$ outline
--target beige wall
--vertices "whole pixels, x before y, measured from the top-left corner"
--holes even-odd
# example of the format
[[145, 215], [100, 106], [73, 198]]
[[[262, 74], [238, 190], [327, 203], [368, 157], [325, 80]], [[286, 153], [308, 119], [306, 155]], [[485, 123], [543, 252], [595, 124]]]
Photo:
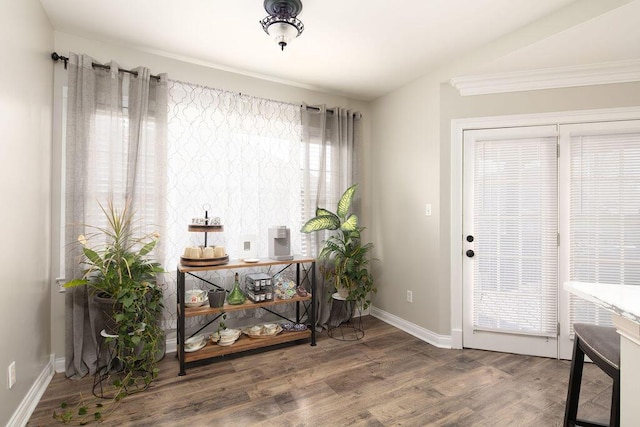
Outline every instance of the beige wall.
[[[448, 323], [441, 323], [441, 281], [439, 275], [440, 255], [440, 190], [439, 181], [440, 169], [439, 156], [440, 146], [432, 132], [438, 125], [438, 99], [437, 94], [438, 82], [431, 77], [425, 77], [374, 102], [372, 114], [372, 151], [373, 225], [372, 234], [376, 249], [375, 254], [379, 261], [373, 263], [378, 292], [374, 299], [375, 307], [435, 332], [448, 334]], [[432, 206], [432, 217], [425, 216], [425, 206], [429, 202]], [[407, 290], [412, 290], [414, 303], [407, 303]]]
[[[88, 54], [100, 62], [117, 61], [121, 67], [130, 68], [143, 65], [151, 69], [152, 73], [167, 73], [170, 79], [193, 83], [230, 91], [234, 91], [253, 96], [300, 104], [304, 102], [308, 104], [324, 104], [354, 109], [363, 113], [364, 155], [361, 159], [361, 184], [359, 192], [363, 203], [363, 223], [368, 224], [370, 215], [370, 189], [369, 181], [370, 126], [371, 120], [369, 103], [295, 86], [215, 69], [205, 65], [186, 62], [136, 50], [125, 46], [113, 45], [62, 33], [55, 32], [55, 49], [59, 54], [67, 56], [69, 52]], [[52, 305], [53, 333], [52, 339], [53, 351], [57, 358], [64, 357], [64, 294], [54, 293]], [[54, 104], [54, 128], [61, 120], [59, 116], [61, 101], [62, 86], [66, 80], [66, 73], [61, 62], [56, 67], [56, 82]], [[57, 128], [54, 132], [54, 172], [59, 170], [59, 158], [60, 135]], [[53, 204], [54, 223], [59, 220], [59, 189], [54, 191]], [[53, 264], [57, 265], [59, 257], [57, 250], [53, 255]]]
[[[0, 271], [0, 332], [1, 343], [0, 360], [0, 425], [6, 425], [50, 359], [50, 277], [49, 273], [50, 237], [50, 176], [52, 65], [49, 55], [53, 44], [53, 31], [38, 0], [25, 0], [17, 2], [4, 1], [0, 7], [0, 39], [4, 40], [2, 53], [5, 60], [2, 66], [0, 85], [0, 158], [2, 162], [0, 169], [0, 186], [3, 204], [0, 214], [0, 257], [2, 264]], [[11, 390], [7, 389], [7, 369], [12, 360], [16, 362], [17, 383]]]

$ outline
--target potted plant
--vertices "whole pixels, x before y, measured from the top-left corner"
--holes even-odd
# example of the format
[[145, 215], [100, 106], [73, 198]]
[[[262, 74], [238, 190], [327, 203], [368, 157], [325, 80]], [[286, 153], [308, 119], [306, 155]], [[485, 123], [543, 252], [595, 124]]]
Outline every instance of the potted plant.
[[320, 270], [324, 275], [326, 279], [332, 281], [336, 290], [342, 298], [353, 301], [367, 309], [371, 303], [370, 296], [377, 291], [373, 283], [373, 278], [369, 270], [369, 253], [373, 247], [372, 243], [361, 244], [361, 233], [365, 228], [359, 226], [357, 216], [350, 211], [357, 184], [354, 184], [346, 190], [339, 200], [336, 213], [331, 212], [326, 209], [318, 207], [316, 211], [316, 216], [307, 221], [302, 227], [301, 232], [308, 233], [324, 230], [336, 231], [323, 244], [318, 257], [321, 262]]
[[[108, 224], [104, 227], [88, 226], [94, 233], [79, 236], [78, 240], [82, 245], [84, 257], [82, 262], [86, 267], [81, 278], [66, 283], [64, 287], [89, 286], [92, 294], [102, 306], [105, 328], [109, 327], [105, 341], [112, 347], [120, 368], [120, 373], [113, 382], [118, 394], [126, 395], [146, 388], [158, 373], [157, 362], [164, 353], [164, 334], [159, 321], [163, 307], [163, 290], [156, 284], [156, 275], [163, 271], [160, 264], [150, 259], [149, 255], [156, 246], [159, 237], [157, 233], [136, 236], [136, 229], [134, 223], [134, 213], [128, 200], [119, 211], [110, 200], [106, 207], [99, 204]], [[90, 247], [92, 240], [98, 245]]]

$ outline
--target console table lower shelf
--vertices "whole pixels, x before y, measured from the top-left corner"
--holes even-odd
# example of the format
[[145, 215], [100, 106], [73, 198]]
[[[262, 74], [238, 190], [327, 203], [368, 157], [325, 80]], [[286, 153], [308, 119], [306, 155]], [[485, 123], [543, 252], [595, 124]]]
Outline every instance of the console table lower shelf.
[[311, 330], [304, 330], [306, 331], [282, 332], [276, 336], [265, 338], [253, 338], [243, 335], [233, 344], [229, 346], [222, 346], [212, 343], [210, 339], [203, 348], [197, 351], [189, 353], [184, 352], [184, 361], [186, 365], [196, 361], [205, 360], [220, 356], [243, 352], [289, 342], [308, 339], [311, 339]]

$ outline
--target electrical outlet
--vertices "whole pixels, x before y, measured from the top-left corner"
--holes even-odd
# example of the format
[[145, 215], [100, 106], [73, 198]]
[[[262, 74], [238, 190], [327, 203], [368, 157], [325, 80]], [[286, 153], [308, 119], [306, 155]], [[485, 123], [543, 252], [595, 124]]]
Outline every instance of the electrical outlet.
[[413, 301], [412, 292], [411, 290], [407, 290], [407, 302], [412, 303]]
[[432, 214], [432, 205], [428, 203], [428, 204], [425, 205], [425, 216], [431, 216]]
[[16, 370], [15, 361], [14, 361], [9, 365], [8, 370], [7, 376], [8, 382], [8, 389], [10, 389], [15, 385], [16, 381]]

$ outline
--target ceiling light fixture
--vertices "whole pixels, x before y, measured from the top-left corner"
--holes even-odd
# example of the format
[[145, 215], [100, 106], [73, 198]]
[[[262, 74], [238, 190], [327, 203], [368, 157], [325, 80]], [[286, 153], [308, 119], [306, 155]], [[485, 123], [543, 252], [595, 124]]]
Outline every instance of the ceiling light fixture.
[[292, 40], [299, 36], [304, 31], [304, 23], [295, 17], [302, 11], [302, 4], [301, 0], [264, 0], [264, 7], [269, 15], [260, 21], [265, 32], [271, 36], [282, 49]]

